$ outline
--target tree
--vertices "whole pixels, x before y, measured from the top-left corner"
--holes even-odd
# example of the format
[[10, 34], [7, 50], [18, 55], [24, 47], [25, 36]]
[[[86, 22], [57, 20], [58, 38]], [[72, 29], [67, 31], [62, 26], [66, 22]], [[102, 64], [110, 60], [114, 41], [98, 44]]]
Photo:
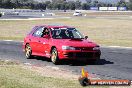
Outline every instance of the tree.
[[98, 6], [99, 2], [95, 0], [95, 2], [94, 0], [91, 4], [91, 6], [96, 7]]
[[77, 9], [81, 9], [81, 2], [78, 0], [75, 2], [75, 8]]
[[91, 0], [86, 0], [87, 3], [91, 3], [93, 1]]
[[51, 3], [47, 5], [48, 10], [49, 9], [53, 9], [53, 4]]
[[47, 5], [51, 3], [50, 1], [45, 1], [46, 6]]
[[49, 9], [48, 6], [49, 5], [52, 3], [49, 1], [45, 1], [46, 9]]
[[0, 0], [0, 8], [2, 5], [2, 0]]
[[116, 6], [121, 7], [126, 7], [126, 2], [123, 0], [122, 0], [116, 4], [118, 5]]
[[11, 8], [9, 9], [13, 8], [14, 5], [13, 4], [11, 1], [12, 0], [2, 0], [1, 3], [3, 4], [1, 4], [3, 8]]
[[70, 9], [68, 1], [65, 5], [65, 10], [66, 10]]
[[89, 8], [88, 4], [87, 3], [83, 3], [82, 6], [83, 11], [84, 10], [88, 10]]
[[74, 1], [70, 1], [68, 2], [69, 6], [70, 11], [71, 10], [75, 10], [75, 2]]
[[60, 10], [64, 10], [65, 8], [65, 6], [63, 2], [60, 6]]
[[131, 10], [132, 10], [132, 1], [129, 1], [131, 2], [127, 4], [128, 9]]

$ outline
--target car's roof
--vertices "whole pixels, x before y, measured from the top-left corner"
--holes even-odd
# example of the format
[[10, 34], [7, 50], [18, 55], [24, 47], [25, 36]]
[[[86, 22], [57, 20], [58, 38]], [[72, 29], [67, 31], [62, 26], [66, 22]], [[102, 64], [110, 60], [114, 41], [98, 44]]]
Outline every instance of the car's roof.
[[49, 28], [74, 28], [74, 27], [62, 25], [35, 25], [38, 26], [43, 26]]

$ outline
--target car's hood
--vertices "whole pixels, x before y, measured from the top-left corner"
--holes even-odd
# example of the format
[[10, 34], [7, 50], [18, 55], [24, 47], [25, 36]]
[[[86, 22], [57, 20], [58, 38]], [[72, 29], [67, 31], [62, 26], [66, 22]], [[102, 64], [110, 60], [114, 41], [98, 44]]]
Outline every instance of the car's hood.
[[93, 47], [97, 46], [97, 44], [88, 39], [87, 40], [83, 39], [56, 39], [53, 41], [57, 42], [57, 44], [61, 46], [62, 45], [68, 46], [81, 47]]

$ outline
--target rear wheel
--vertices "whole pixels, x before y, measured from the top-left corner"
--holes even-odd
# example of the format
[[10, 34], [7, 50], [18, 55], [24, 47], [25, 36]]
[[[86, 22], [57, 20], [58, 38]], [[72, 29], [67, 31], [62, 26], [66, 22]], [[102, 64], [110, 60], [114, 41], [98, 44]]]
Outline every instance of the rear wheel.
[[58, 52], [56, 48], [53, 48], [51, 54], [51, 59], [52, 63], [57, 64], [59, 64]]
[[33, 57], [32, 54], [32, 50], [29, 44], [27, 44], [25, 48], [25, 55], [27, 59], [31, 59]]

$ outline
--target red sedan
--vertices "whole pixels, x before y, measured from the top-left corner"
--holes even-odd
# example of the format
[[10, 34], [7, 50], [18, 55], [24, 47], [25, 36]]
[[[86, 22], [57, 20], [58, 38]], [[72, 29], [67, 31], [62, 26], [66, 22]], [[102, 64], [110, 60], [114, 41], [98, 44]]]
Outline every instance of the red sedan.
[[68, 59], [70, 60], [77, 59], [89, 61], [96, 61], [100, 59], [100, 57], [101, 53], [99, 45], [89, 40], [87, 36], [84, 37], [77, 29], [72, 27], [67, 26], [63, 26], [45, 25], [37, 25], [39, 26], [35, 26], [29, 34], [25, 37], [23, 45], [23, 49], [25, 52], [26, 58], [32, 58], [34, 56], [42, 56], [50, 58], [51, 60], [54, 64], [58, 64], [62, 59]]

